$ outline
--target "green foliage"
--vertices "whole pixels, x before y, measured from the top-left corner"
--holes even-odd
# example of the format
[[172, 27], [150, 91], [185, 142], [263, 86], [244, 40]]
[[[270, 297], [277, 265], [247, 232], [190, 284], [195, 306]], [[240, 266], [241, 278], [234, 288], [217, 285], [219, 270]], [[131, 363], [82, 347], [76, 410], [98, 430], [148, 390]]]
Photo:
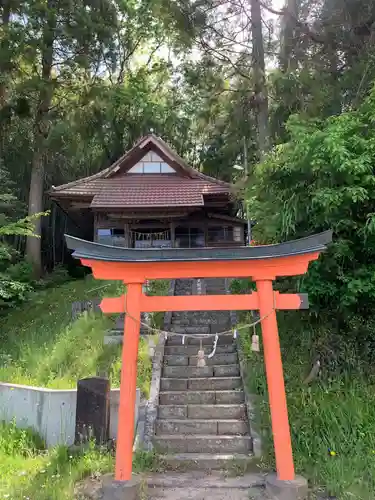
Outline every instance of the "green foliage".
[[236, 294], [241, 294], [250, 293], [251, 290], [255, 290], [256, 286], [254, 282], [253, 282], [249, 279], [234, 279], [231, 283], [231, 293]]
[[0, 273], [0, 306], [6, 307], [10, 307], [17, 303], [24, 301], [27, 297], [27, 294], [31, 289], [30, 285], [11, 279], [8, 274]]
[[11, 246], [5, 243], [0, 243], [0, 308], [6, 309], [25, 300], [29, 291], [31, 290], [31, 285], [30, 274], [26, 273], [26, 269], [27, 265], [21, 267], [21, 262], [17, 262], [20, 257], [18, 252]]
[[[149, 282], [148, 293], [150, 295], [160, 296], [164, 296], [168, 295], [169, 287], [169, 280], [154, 280]], [[150, 325], [154, 328], [159, 329], [163, 329], [164, 325], [164, 312], [151, 312], [150, 315]]]
[[34, 236], [35, 221], [40, 217], [48, 215], [48, 211], [31, 217], [27, 217], [11, 223], [7, 218], [6, 224], [0, 226], [0, 309], [6, 309], [26, 300], [29, 292], [33, 289], [34, 281], [32, 266], [24, 260], [22, 260], [22, 256], [10, 245], [6, 241], [5, 237], [16, 236]]
[[[27, 385], [42, 386], [58, 389], [75, 388], [78, 379], [95, 375], [100, 372], [107, 372], [113, 387], [119, 387], [120, 382], [122, 345], [103, 345], [104, 334], [111, 326], [111, 318], [104, 316], [99, 316], [92, 313], [85, 313], [71, 324], [71, 305], [73, 300], [85, 300], [102, 295], [109, 296], [116, 290], [112, 283], [102, 286], [99, 291], [95, 281], [89, 277], [85, 280], [75, 281], [34, 292], [29, 301], [8, 312], [0, 322], [0, 336], [3, 348], [0, 357], [0, 380]], [[149, 355], [148, 341], [141, 337], [138, 354], [137, 384], [144, 396], [148, 397], [152, 371], [152, 361]]]
[[37, 235], [35, 235], [35, 221], [41, 217], [49, 215], [49, 211], [38, 213], [31, 216], [27, 216], [21, 219], [14, 222], [9, 222], [1, 226], [0, 227], [0, 236], [27, 236], [40, 237]]
[[[0, 446], [7, 436], [6, 448], [0, 447], [0, 497], [5, 499], [22, 500], [26, 498], [42, 500], [71, 500], [84, 497], [84, 484], [97, 486], [100, 476], [106, 473], [113, 473], [114, 465], [114, 455], [106, 449], [97, 448], [92, 441], [85, 449], [74, 451], [62, 446], [46, 451], [42, 448], [40, 439], [28, 430], [19, 429], [13, 424], [0, 424]], [[135, 451], [133, 459], [133, 472], [161, 471], [163, 466], [158, 456], [154, 452]]]
[[334, 241], [325, 255], [311, 266], [308, 275], [299, 281], [298, 287], [308, 291], [314, 310], [319, 311], [325, 308], [337, 311], [339, 320], [344, 320], [354, 313], [366, 316], [371, 314], [375, 301], [374, 261], [375, 255], [375, 233], [373, 229], [373, 214], [375, 210], [375, 185], [373, 173], [373, 166], [375, 159], [373, 118], [375, 107], [375, 93], [372, 93], [358, 111], [350, 111], [326, 120], [304, 120], [293, 115], [288, 123], [290, 141], [275, 148], [264, 162], [256, 168], [249, 193], [252, 215], [258, 223], [255, 229], [257, 239], [276, 242], [304, 236], [331, 228], [334, 233]]
[[38, 435], [30, 429], [18, 429], [14, 420], [11, 424], [5, 424], [4, 422], [0, 422], [0, 455], [2, 454], [10, 456], [19, 455], [27, 457], [32, 457], [38, 450], [42, 450], [44, 448], [44, 444]]
[[139, 473], [147, 471], [158, 472], [162, 472], [164, 465], [159, 455], [154, 451], [149, 452], [144, 450], [136, 450], [133, 454], [133, 473]]
[[0, 156], [0, 223], [0, 232], [2, 227], [6, 225], [10, 220], [13, 220], [15, 213], [19, 213], [22, 205], [18, 200], [15, 194], [15, 186], [11, 179], [10, 174], [5, 168], [2, 160]]
[[30, 263], [24, 260], [20, 260], [20, 261], [13, 264], [7, 266], [7, 275], [13, 280], [18, 280], [22, 282], [26, 282], [33, 283], [33, 272], [32, 267]]
[[31, 437], [26, 442], [18, 437], [29, 431], [18, 430], [12, 424], [3, 426], [2, 432], [9, 432], [8, 447], [14, 451], [11, 455], [0, 449], [0, 494], [3, 499], [22, 500], [26, 498], [42, 500], [72, 500], [77, 498], [78, 490], [77, 486], [81, 480], [89, 476], [99, 477], [101, 474], [113, 471], [114, 458], [112, 454], [107, 451], [97, 449], [92, 442], [86, 449], [73, 453], [65, 447], [59, 447], [46, 451], [40, 451], [34, 447]]
[[[109, 372], [113, 388], [119, 386], [121, 361], [121, 346], [103, 346], [104, 331], [110, 326], [110, 319], [86, 313], [71, 324], [71, 300], [85, 300], [118, 292], [112, 283], [101, 286], [89, 276], [84, 280], [69, 282], [33, 293], [30, 301], [15, 308], [0, 320], [1, 349], [0, 362], [0, 379], [9, 382], [58, 388], [74, 388], [79, 377], [94, 376], [98, 370]], [[22, 500], [26, 497], [42, 500], [72, 500], [77, 497], [77, 483], [87, 476], [96, 476], [113, 470], [114, 458], [112, 453], [96, 448], [92, 443], [88, 449], [75, 453], [64, 447], [43, 451], [43, 444], [40, 439], [28, 430], [19, 430], [14, 423], [10, 425], [0, 424], [0, 497]], [[151, 376], [151, 363], [146, 340], [140, 339], [137, 386], [148, 396]], [[136, 453], [134, 459], [134, 471], [159, 470], [161, 465], [156, 454]]]
[[[327, 329], [327, 321], [319, 325], [310, 321], [304, 321], [300, 312], [278, 313], [280, 339], [281, 345], [294, 459], [297, 473], [302, 474], [309, 478], [310, 484], [314, 493], [324, 491], [343, 500], [355, 498], [359, 500], [370, 500], [374, 498], [375, 484], [374, 478], [375, 464], [375, 442], [372, 430], [375, 422], [374, 399], [374, 377], [363, 371], [361, 357], [358, 351], [347, 351], [348, 364], [351, 357], [357, 364], [354, 371], [343, 371], [340, 376], [332, 373], [326, 363], [322, 363], [322, 375], [307, 386], [302, 383], [312, 367], [311, 353], [315, 353], [331, 334]], [[249, 366], [249, 378], [247, 382], [249, 388], [256, 398], [256, 424], [260, 427], [265, 447], [264, 468], [274, 468], [274, 455], [263, 354], [251, 352], [250, 348], [252, 331], [240, 330], [241, 341]], [[373, 318], [370, 327], [375, 328]], [[334, 456], [330, 455], [329, 450], [334, 451]]]

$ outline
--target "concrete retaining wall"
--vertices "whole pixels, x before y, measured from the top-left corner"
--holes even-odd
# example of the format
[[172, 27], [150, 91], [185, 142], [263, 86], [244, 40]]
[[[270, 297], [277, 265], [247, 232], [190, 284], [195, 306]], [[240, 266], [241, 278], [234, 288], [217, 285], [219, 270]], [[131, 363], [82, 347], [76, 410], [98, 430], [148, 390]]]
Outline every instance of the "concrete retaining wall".
[[[0, 383], [0, 421], [11, 422], [14, 418], [19, 428], [33, 428], [44, 440], [48, 448], [61, 444], [69, 445], [74, 444], [76, 408], [77, 393], [76, 389], [68, 390], [56, 390], [12, 384]], [[112, 389], [110, 397], [110, 438], [117, 438], [119, 399], [119, 389]], [[135, 420], [135, 431], [137, 426], [140, 397], [140, 390], [137, 388]]]

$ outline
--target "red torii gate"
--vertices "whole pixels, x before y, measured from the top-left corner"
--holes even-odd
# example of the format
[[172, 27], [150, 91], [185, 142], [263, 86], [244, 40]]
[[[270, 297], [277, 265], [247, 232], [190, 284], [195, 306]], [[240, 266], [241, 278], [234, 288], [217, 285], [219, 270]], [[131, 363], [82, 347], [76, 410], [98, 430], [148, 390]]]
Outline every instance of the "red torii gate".
[[[277, 323], [276, 310], [287, 310], [305, 308], [304, 295], [294, 294], [281, 294], [274, 291], [272, 282], [278, 277], [300, 275], [306, 273], [309, 263], [317, 259], [332, 238], [331, 230], [314, 236], [275, 245], [218, 249], [208, 248], [186, 249], [131, 249], [98, 244], [66, 236], [68, 248], [74, 250], [73, 256], [80, 259], [83, 265], [91, 267], [95, 278], [109, 280], [121, 280], [127, 285], [126, 296], [102, 299], [101, 308], [104, 313], [126, 313], [125, 317], [116, 457], [115, 480], [120, 481], [130, 480], [132, 476], [132, 454], [134, 435], [134, 421], [136, 390], [137, 362], [141, 312], [168, 311], [243, 310], [260, 310], [264, 354], [278, 479], [282, 481], [293, 481], [295, 476]], [[142, 291], [142, 285], [146, 280], [161, 279], [183, 279], [196, 278], [250, 278], [256, 282], [257, 291], [246, 295], [174, 296], [145, 296]]]

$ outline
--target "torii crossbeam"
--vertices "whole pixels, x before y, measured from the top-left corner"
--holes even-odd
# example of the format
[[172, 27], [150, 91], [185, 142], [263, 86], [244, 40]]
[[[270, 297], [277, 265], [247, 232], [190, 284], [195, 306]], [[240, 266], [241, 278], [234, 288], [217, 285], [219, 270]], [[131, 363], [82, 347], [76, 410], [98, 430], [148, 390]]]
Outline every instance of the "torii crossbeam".
[[[283, 373], [276, 315], [276, 310], [307, 308], [307, 297], [303, 294], [281, 294], [273, 290], [273, 281], [278, 277], [306, 274], [310, 261], [316, 260], [332, 239], [332, 232], [328, 231], [310, 237], [274, 245], [230, 248], [158, 249], [131, 249], [104, 245], [66, 236], [68, 248], [74, 250], [73, 257], [80, 259], [83, 265], [91, 267], [95, 279], [122, 280], [127, 286], [126, 296], [103, 299], [101, 306], [103, 312], [108, 313], [126, 312], [124, 332], [116, 456], [115, 479], [119, 481], [131, 480], [132, 473], [132, 451], [133, 447], [138, 345], [139, 341], [141, 312], [164, 311], [236, 310], [260, 310], [262, 335], [278, 479], [291, 482], [295, 476]], [[147, 280], [197, 278], [250, 278], [256, 282], [257, 291], [246, 295], [228, 295], [157, 297], [143, 295], [142, 284]]]

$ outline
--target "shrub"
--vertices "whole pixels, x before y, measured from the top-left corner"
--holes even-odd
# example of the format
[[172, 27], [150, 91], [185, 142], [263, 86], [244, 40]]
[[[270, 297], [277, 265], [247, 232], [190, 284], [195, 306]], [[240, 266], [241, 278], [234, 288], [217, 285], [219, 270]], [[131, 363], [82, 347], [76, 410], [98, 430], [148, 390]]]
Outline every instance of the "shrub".
[[294, 116], [288, 122], [290, 141], [275, 148], [262, 163], [255, 168], [248, 195], [252, 206], [252, 217], [256, 219], [255, 237], [262, 242], [276, 242], [301, 237], [329, 229], [334, 230], [334, 240], [325, 254], [310, 266], [309, 273], [294, 285], [309, 292], [311, 307], [317, 312], [324, 310], [335, 311], [338, 327], [345, 325], [353, 313], [365, 317], [371, 315], [375, 304], [375, 181], [374, 173], [375, 155], [375, 89], [360, 108], [320, 121], [307, 120]]

